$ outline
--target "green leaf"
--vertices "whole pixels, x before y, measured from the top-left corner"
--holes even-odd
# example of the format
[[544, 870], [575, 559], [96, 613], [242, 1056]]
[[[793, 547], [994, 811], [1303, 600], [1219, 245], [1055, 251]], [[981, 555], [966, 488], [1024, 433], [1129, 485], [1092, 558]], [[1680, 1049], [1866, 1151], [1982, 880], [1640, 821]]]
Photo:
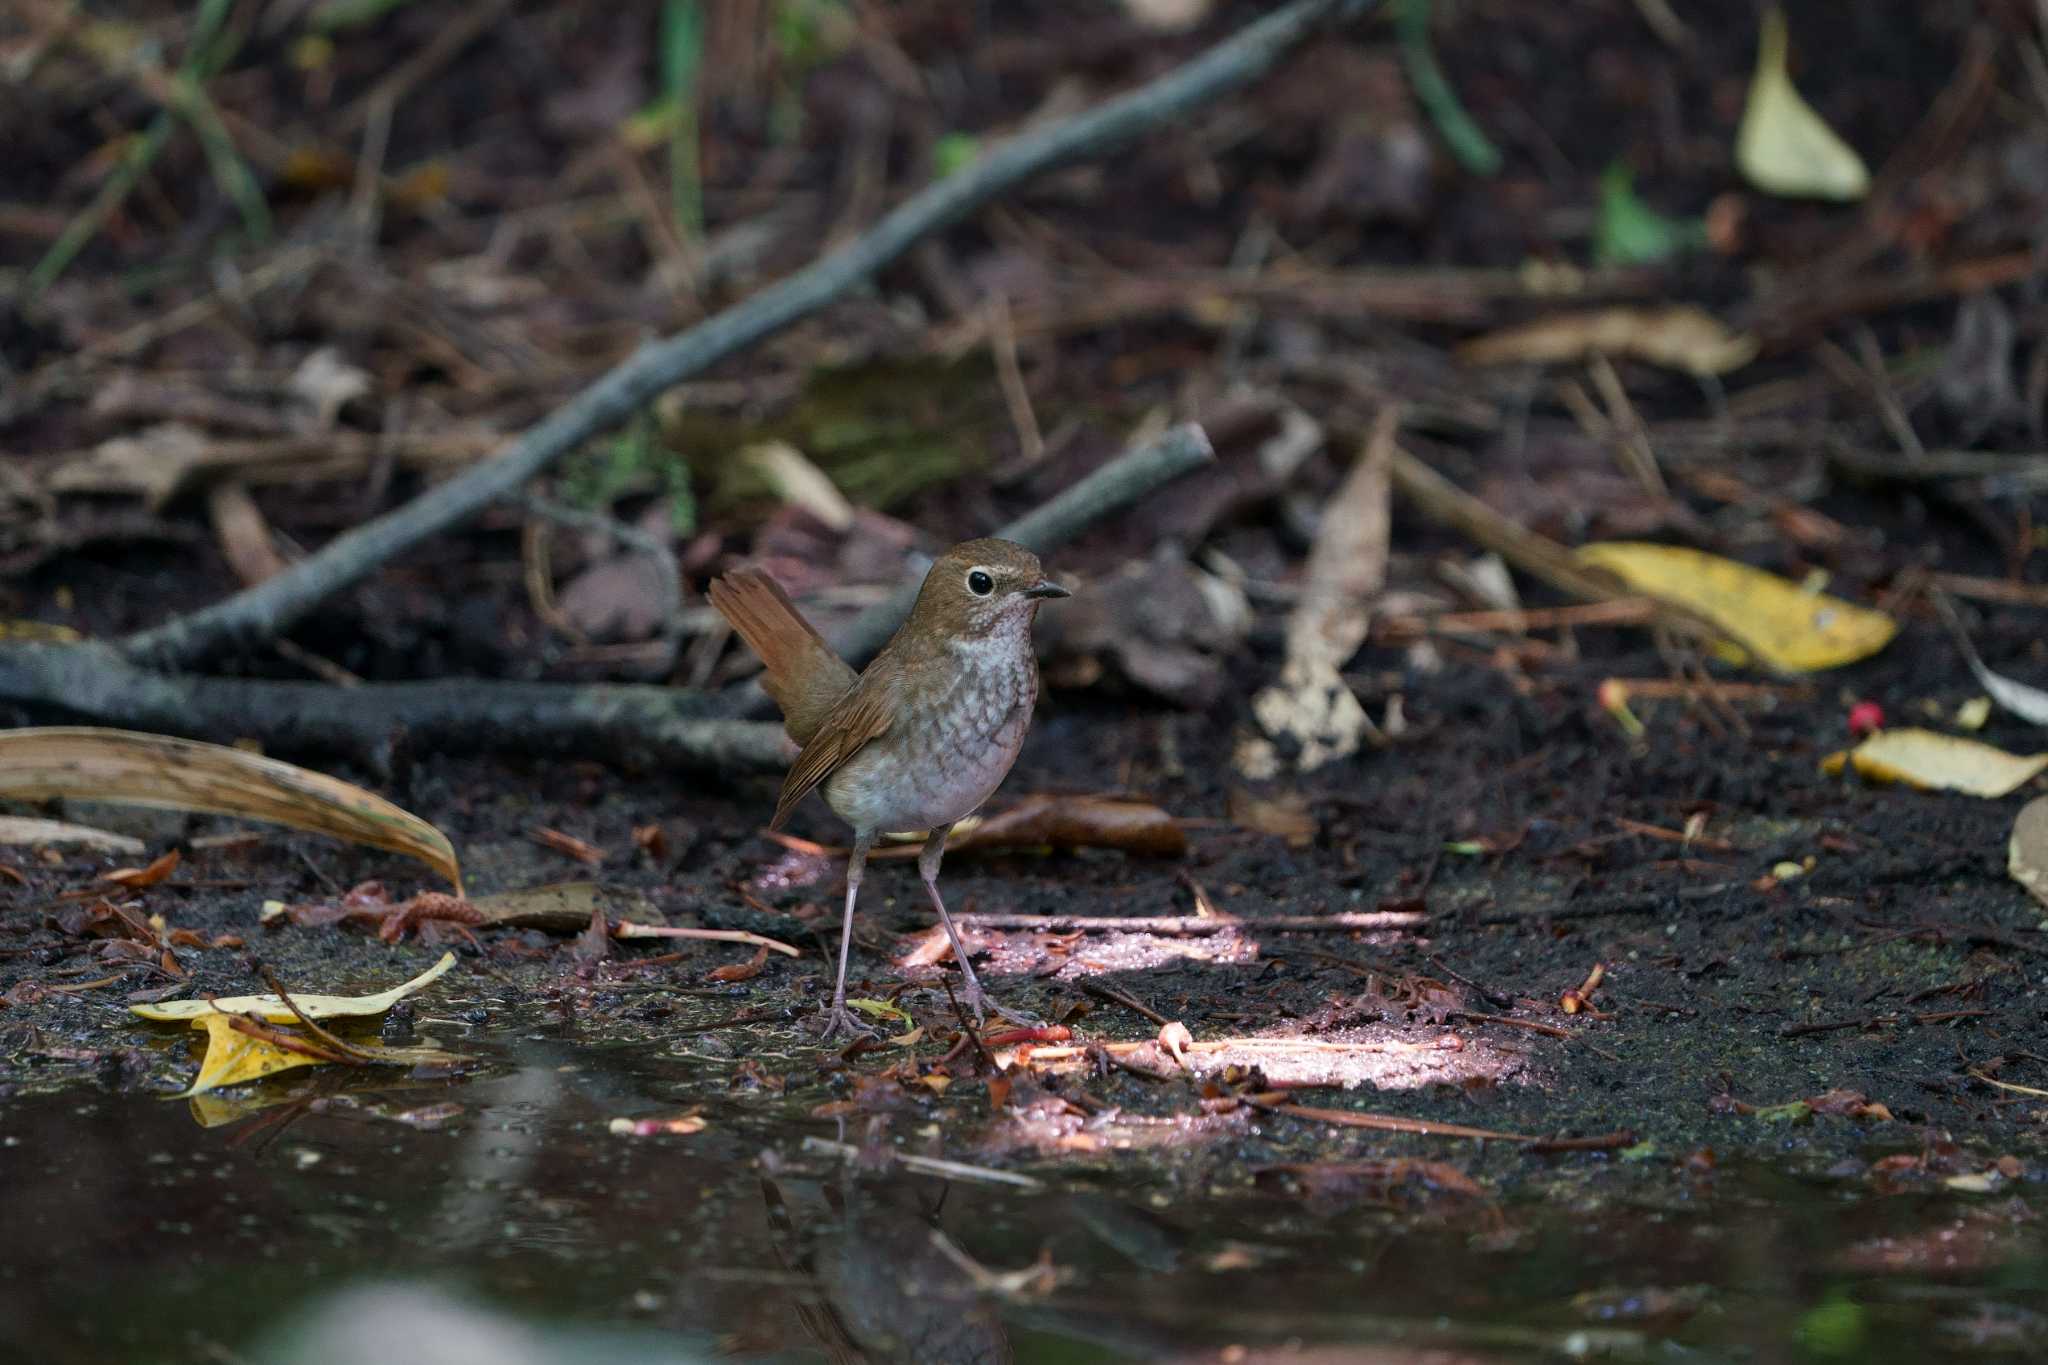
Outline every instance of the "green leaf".
[[980, 155], [979, 139], [970, 134], [954, 132], [941, 136], [932, 147], [935, 178], [945, 178], [971, 165]]
[[1706, 245], [1706, 225], [1698, 219], [1672, 220], [1656, 213], [1635, 194], [1630, 169], [1618, 162], [1610, 166], [1601, 178], [1599, 211], [1595, 243], [1595, 264], [1602, 266], [1653, 265]]
[[1394, 13], [1401, 60], [1413, 92], [1448, 147], [1467, 171], [1480, 176], [1494, 176], [1502, 168], [1503, 156], [1465, 109], [1437, 62], [1429, 32], [1433, 0], [1398, 0]]
[[1802, 1316], [1796, 1328], [1796, 1338], [1803, 1348], [1820, 1355], [1847, 1357], [1860, 1354], [1866, 1333], [1867, 1317], [1863, 1308], [1838, 1290]]

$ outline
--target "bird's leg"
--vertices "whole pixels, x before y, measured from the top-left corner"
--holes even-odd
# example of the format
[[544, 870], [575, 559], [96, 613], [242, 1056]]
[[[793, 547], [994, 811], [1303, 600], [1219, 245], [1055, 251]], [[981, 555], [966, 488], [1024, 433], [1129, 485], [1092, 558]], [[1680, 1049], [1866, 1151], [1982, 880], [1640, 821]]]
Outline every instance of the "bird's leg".
[[858, 831], [850, 855], [846, 879], [847, 885], [839, 958], [832, 1003], [821, 1019], [823, 1036], [828, 1039], [841, 1034], [855, 1034], [869, 1032], [847, 1009], [845, 998], [854, 915], [865, 862], [873, 841], [872, 831]]
[[979, 1025], [984, 1019], [986, 1012], [991, 1009], [1007, 1021], [1022, 1027], [1042, 1027], [1044, 1021], [1030, 1014], [1006, 1008], [986, 995], [971, 965], [969, 954], [944, 904], [936, 885], [946, 839], [952, 827], [950, 823], [931, 830], [919, 858], [920, 874], [938, 917], [948, 937], [964, 978], [966, 1001]]

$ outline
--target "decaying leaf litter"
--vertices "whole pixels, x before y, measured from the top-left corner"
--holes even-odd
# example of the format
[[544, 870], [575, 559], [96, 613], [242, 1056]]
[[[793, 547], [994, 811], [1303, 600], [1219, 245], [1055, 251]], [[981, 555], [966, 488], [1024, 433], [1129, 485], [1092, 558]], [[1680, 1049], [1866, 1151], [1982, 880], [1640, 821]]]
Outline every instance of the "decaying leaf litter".
[[[189, 1041], [122, 1008], [138, 998], [373, 992], [456, 953], [452, 975], [281, 1076], [190, 1097], [180, 1119], [279, 1153], [340, 1117], [460, 1134], [522, 1076], [521, 1031], [665, 1076], [575, 1099], [629, 1170], [639, 1143], [756, 1158], [784, 1185], [895, 1150], [919, 1179], [1148, 1190], [1183, 1229], [1238, 1227], [1242, 1200], [1288, 1197], [1307, 1221], [1358, 1198], [1423, 1236], [1525, 1237], [1587, 1188], [1651, 1199], [1728, 1184], [1757, 1151], [1870, 1196], [1943, 1189], [1980, 1269], [2038, 1249], [2010, 1197], [2039, 1175], [2043, 1031], [2031, 757], [2048, 749], [2016, 690], [2041, 687], [2042, 360], [2031, 241], [2040, 206], [2039, 30], [1964, 6], [1863, 21], [1837, 43], [1801, 14], [1667, 32], [1646, 4], [1544, 30], [1488, 8], [1416, 24], [1361, 23], [1309, 41], [1273, 79], [1099, 162], [997, 195], [793, 328], [674, 386], [622, 427], [575, 441], [522, 496], [296, 597], [274, 630], [159, 629], [248, 585], [277, 580], [334, 533], [446, 483], [657, 336], [675, 336], [847, 240], [947, 163], [955, 175], [1093, 99], [1138, 85], [1235, 31], [1229, 7], [1171, 37], [1134, 5], [1079, 68], [1036, 17], [982, 19], [987, 77], [917, 93], [960, 20], [819, 10], [805, 43], [780, 46], [711, 6], [698, 81], [693, 125], [616, 73], [653, 68], [654, 30], [543, 10], [450, 29], [432, 6], [318, 32], [298, 76], [264, 94], [231, 85], [174, 112], [152, 74], [263, 68], [277, 39], [223, 5], [129, 29], [30, 8], [24, 100], [57, 112], [107, 98], [143, 132], [124, 163], [56, 116], [7, 221], [8, 508], [0, 689], [15, 719], [244, 741], [374, 791], [442, 836], [461, 884], [360, 844], [67, 799], [0, 852], [0, 1084], [18, 1105], [94, 1083], [139, 1101], [193, 1082]], [[907, 871], [881, 870], [855, 967], [879, 1038], [847, 1055], [807, 1044], [838, 873], [822, 817], [782, 844], [758, 835], [782, 749], [700, 589], [740, 559], [770, 567], [819, 619], [861, 641], [918, 554], [1019, 520], [1120, 451], [1151, 448], [1192, 422], [1216, 457], [1068, 518], [1054, 559], [1084, 591], [1046, 638], [1047, 706], [978, 848], [948, 862], [987, 969], [1055, 1023], [1043, 1036], [965, 1035]], [[561, 98], [514, 116], [529, 159], [504, 165], [445, 111], [542, 32]], [[1677, 1279], [1633, 1299], [1574, 1282], [1576, 1320], [1725, 1341]], [[967, 1240], [947, 1272], [992, 1303], [1083, 1304], [1069, 1276], [1003, 1279]], [[373, 1076], [349, 1052], [423, 1044], [476, 1063]], [[227, 274], [188, 252], [138, 293], [131, 271], [186, 220]], [[1595, 53], [1581, 86], [1513, 77], [1514, 56]], [[2039, 1330], [1982, 1295], [1952, 1323], [2020, 1342]], [[1200, 1275], [1250, 1274], [1271, 1253], [1214, 1234]], [[1809, 1343], [1861, 1320], [1819, 1292], [1797, 1315]], [[1444, 1341], [1507, 1356], [1559, 1345], [1535, 1330]], [[1327, 1340], [1405, 1335], [1396, 1315], [1312, 1329]], [[1881, 1274], [1927, 1273], [1914, 1228]], [[1356, 119], [1329, 118], [1329, 85], [1360, 92]], [[758, 160], [777, 136], [833, 157]]]

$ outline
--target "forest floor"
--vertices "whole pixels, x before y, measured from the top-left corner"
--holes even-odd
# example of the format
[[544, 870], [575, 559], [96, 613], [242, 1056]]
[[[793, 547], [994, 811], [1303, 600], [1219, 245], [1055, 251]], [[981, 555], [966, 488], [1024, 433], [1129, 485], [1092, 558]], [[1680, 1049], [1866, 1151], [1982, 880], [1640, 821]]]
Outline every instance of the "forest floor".
[[[2047, 1350], [2048, 912], [2007, 874], [2018, 793], [1992, 800], [1825, 774], [1858, 702], [1943, 730], [1981, 694], [1931, 596], [1957, 596], [1990, 668], [2046, 681], [2048, 334], [2036, 256], [2048, 114], [2014, 45], [2042, 43], [2025, 17], [1963, 4], [1792, 23], [1801, 90], [1880, 171], [1867, 207], [1789, 203], [1742, 191], [1728, 161], [1754, 51], [1748, 25], [1660, 35], [1637, 4], [1471, 5], [1434, 29], [1439, 58], [1508, 169], [1461, 173], [1379, 24], [1315, 40], [1276, 78], [1110, 160], [1060, 172], [928, 242], [877, 281], [572, 457], [549, 492], [670, 543], [687, 591], [664, 619], [629, 543], [510, 504], [411, 551], [220, 673], [262, 679], [739, 683], [751, 667], [700, 602], [713, 572], [764, 562], [828, 625], [883, 596], [911, 558], [1002, 525], [1166, 419], [1203, 421], [1220, 458], [1049, 558], [1078, 596], [1043, 611], [1046, 696], [995, 809], [1045, 797], [1084, 830], [949, 854], [941, 882], [993, 994], [1054, 1027], [969, 1039], [911, 862], [872, 865], [853, 953], [854, 995], [892, 1005], [869, 1041], [821, 1043], [809, 1029], [835, 961], [843, 832], [816, 803], [771, 839], [775, 777], [501, 752], [270, 750], [375, 790], [447, 833], [471, 899], [563, 906], [545, 928], [340, 924], [321, 910], [373, 880], [396, 902], [444, 886], [398, 855], [240, 821], [77, 802], [32, 810], [141, 840], [145, 855], [0, 848], [0, 1195], [15, 1244], [0, 1260], [0, 1339], [46, 1361], [324, 1359], [319, 1343], [548, 1323], [532, 1358], [1486, 1361], [1582, 1356], [1904, 1361]], [[272, 198], [271, 239], [207, 261], [245, 213], [184, 134], [54, 283], [0, 306], [6, 628], [111, 640], [220, 599], [285, 560], [483, 455], [628, 354], [845, 239], [962, 146], [1166, 70], [1259, 8], [1225, 5], [1197, 32], [1165, 37], [1130, 19], [907, 5], [805, 48], [714, 11], [703, 43], [701, 238], [677, 230], [668, 141], [625, 126], [657, 96], [653, 26], [567, 5], [486, 6], [502, 23], [434, 48], [449, 11], [416, 4], [312, 52], [257, 24], [210, 88]], [[1390, 404], [1404, 446], [1514, 526], [1559, 541], [1672, 539], [1887, 610], [1899, 635], [1868, 659], [1790, 677], [1733, 668], [1626, 613], [1603, 620], [1526, 574], [1515, 620], [1471, 535], [1397, 489], [1378, 609], [1343, 678], [1382, 732], [1335, 763], [1257, 772], [1244, 756], [1331, 507]], [[453, 970], [351, 1039], [446, 1049], [412, 1071], [324, 1064], [190, 1098], [197, 1035], [136, 1018], [129, 1003], [264, 991], [263, 968], [296, 994], [382, 991], [451, 953]], [[96, 106], [146, 125], [153, 96], [43, 15], [7, 37], [51, 51], [0, 112], [40, 114], [0, 214], [0, 273], [23, 284], [106, 173]], [[1705, 379], [1630, 355], [1540, 368], [1472, 366], [1466, 344], [1560, 312], [1571, 307], [1707, 307], [1759, 348], [1754, 362]], [[1615, 161], [1699, 244], [1669, 260], [1593, 267], [1601, 169]], [[8, 724], [122, 723], [90, 700], [1, 696]], [[799, 951], [605, 934], [629, 922], [763, 934]], [[380, 189], [314, 128], [385, 126]], [[736, 449], [782, 441], [851, 501], [843, 506]], [[1998, 708], [1969, 737], [2028, 754], [2041, 731]], [[1103, 797], [1153, 809], [1142, 832], [1098, 822]], [[137, 31], [182, 43], [192, 16], [164, 4]], [[161, 881], [102, 880], [176, 848]], [[1625, 679], [1638, 734], [1601, 703]]]

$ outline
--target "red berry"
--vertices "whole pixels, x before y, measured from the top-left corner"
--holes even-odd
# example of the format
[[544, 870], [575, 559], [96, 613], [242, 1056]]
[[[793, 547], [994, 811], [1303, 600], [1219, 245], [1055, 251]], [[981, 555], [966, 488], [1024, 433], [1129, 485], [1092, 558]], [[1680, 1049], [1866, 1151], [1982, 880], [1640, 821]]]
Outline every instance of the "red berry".
[[1864, 700], [1856, 703], [1850, 708], [1847, 720], [1848, 728], [1852, 734], [1861, 737], [1883, 729], [1885, 718], [1881, 705], [1874, 701]]

